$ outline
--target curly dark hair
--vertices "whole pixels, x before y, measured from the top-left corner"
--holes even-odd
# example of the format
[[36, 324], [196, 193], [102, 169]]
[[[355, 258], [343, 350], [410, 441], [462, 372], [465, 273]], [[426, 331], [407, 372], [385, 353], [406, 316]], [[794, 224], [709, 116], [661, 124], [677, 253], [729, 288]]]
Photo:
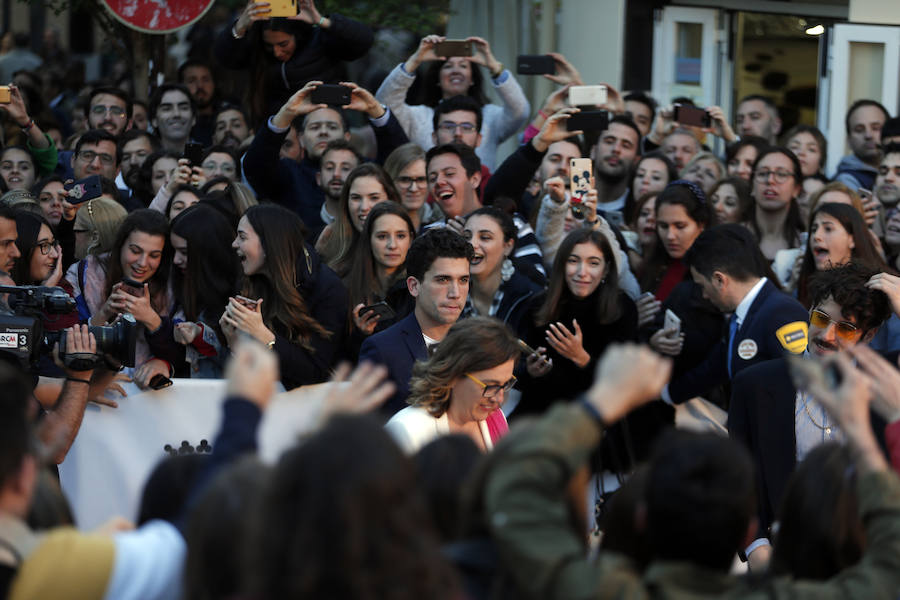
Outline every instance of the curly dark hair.
[[444, 228], [428, 230], [413, 241], [407, 254], [406, 268], [407, 274], [421, 281], [435, 260], [442, 258], [464, 258], [471, 262], [474, 252], [472, 245], [461, 235], [451, 230]]
[[401, 600], [460, 598], [456, 577], [441, 554], [439, 543], [421, 492], [416, 485], [413, 464], [392, 441], [379, 422], [370, 416], [337, 416], [307, 441], [283, 454], [263, 494], [262, 505], [247, 547], [254, 548], [249, 576], [250, 596], [263, 599], [298, 598], [322, 598], [368, 600], [383, 598]]
[[880, 326], [891, 316], [891, 304], [886, 294], [878, 290], [872, 290], [864, 284], [880, 270], [854, 260], [842, 266], [817, 272], [811, 275], [808, 286], [811, 307], [816, 307], [830, 298], [841, 307], [841, 312], [846, 316], [854, 317], [856, 325], [862, 330], [864, 335]]

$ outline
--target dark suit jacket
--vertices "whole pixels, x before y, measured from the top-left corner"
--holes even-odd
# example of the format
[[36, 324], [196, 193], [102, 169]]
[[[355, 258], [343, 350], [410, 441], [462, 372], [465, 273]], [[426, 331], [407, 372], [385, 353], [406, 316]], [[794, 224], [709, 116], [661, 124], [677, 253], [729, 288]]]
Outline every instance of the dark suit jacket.
[[[733, 377], [749, 366], [768, 360], [781, 357], [787, 352], [777, 338], [776, 333], [781, 327], [793, 322], [806, 323], [808, 319], [807, 311], [794, 299], [779, 290], [768, 280], [754, 300], [735, 336], [732, 352], [732, 373]], [[710, 389], [729, 380], [727, 366], [728, 340], [726, 328], [725, 336], [714, 346], [705, 360], [695, 368], [669, 383], [669, 394], [674, 403], [680, 403], [696, 396], [705, 394]], [[751, 340], [757, 344], [757, 351], [753, 356], [746, 359], [740, 357], [738, 352], [740, 343], [745, 340]], [[799, 351], [806, 350], [804, 345]]]
[[[728, 427], [730, 437], [740, 442], [750, 450], [756, 466], [756, 483], [760, 524], [758, 537], [768, 537], [768, 529], [776, 519], [780, 504], [789, 479], [796, 465], [796, 437], [794, 412], [797, 391], [791, 380], [786, 359], [782, 358], [759, 363], [743, 370], [733, 379], [731, 404], [729, 408]], [[872, 427], [881, 446], [885, 447], [883, 433], [886, 422], [872, 413]]]
[[387, 418], [406, 407], [409, 394], [409, 384], [414, 363], [418, 360], [426, 360], [428, 355], [422, 331], [413, 311], [405, 318], [381, 332], [368, 337], [362, 345], [359, 356], [360, 362], [365, 361], [384, 365], [388, 368], [389, 378], [396, 386], [396, 392], [381, 408], [382, 414]]

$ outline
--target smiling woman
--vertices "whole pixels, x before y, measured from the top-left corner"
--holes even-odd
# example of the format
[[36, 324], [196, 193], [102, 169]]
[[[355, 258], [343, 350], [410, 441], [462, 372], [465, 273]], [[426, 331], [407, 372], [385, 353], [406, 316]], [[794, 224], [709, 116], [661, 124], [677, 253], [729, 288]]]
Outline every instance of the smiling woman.
[[29, 190], [33, 185], [36, 178], [36, 171], [34, 158], [25, 147], [17, 146], [9, 146], [0, 151], [0, 174], [9, 190]]
[[512, 371], [520, 352], [518, 341], [504, 324], [492, 318], [474, 317], [456, 322], [428, 361], [416, 363], [410, 383], [410, 406], [395, 414], [386, 425], [387, 431], [407, 454], [414, 454], [418, 449], [439, 436], [455, 433], [469, 436], [482, 451], [488, 451], [509, 430], [501, 408], [507, 393], [517, 383]]

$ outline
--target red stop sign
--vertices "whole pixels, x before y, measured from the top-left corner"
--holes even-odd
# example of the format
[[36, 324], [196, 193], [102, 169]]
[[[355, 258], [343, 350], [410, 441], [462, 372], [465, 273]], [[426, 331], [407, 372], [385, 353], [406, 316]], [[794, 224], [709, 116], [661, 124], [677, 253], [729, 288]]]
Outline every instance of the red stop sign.
[[175, 31], [191, 24], [200, 19], [213, 4], [215, 0], [103, 0], [103, 2], [117, 20], [129, 27], [147, 33], [166, 33]]

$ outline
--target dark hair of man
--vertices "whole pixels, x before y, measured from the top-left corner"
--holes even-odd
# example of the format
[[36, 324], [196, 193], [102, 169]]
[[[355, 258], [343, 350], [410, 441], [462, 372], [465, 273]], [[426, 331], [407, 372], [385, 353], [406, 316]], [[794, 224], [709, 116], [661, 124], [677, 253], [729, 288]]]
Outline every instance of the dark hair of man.
[[434, 228], [419, 236], [411, 243], [407, 256], [406, 264], [407, 274], [422, 282], [425, 274], [435, 261], [440, 258], [465, 259], [470, 262], [474, 256], [473, 246], [461, 235], [451, 230], [444, 228]]
[[482, 110], [482, 105], [476, 100], [470, 96], [462, 95], [458, 95], [442, 100], [434, 109], [432, 122], [434, 131], [437, 132], [442, 116], [448, 113], [456, 111], [464, 111], [471, 112], [475, 115], [477, 132], [481, 132], [483, 115]]
[[673, 430], [663, 436], [653, 454], [646, 488], [647, 524], [653, 556], [657, 559], [683, 561], [717, 570], [723, 573], [727, 572], [737, 551], [744, 540], [750, 521], [756, 510], [753, 463], [746, 449], [729, 439], [716, 435]]
[[[443, 98], [443, 94], [440, 84], [440, 71], [447, 60], [440, 60], [436, 61], [430, 61], [425, 71], [423, 78], [423, 83], [424, 95], [423, 104], [430, 107], [435, 108]], [[473, 63], [470, 63], [471, 69], [471, 77], [472, 83], [466, 95], [470, 96], [483, 106], [490, 103], [484, 91], [484, 78], [480, 68]]]
[[249, 130], [251, 122], [247, 111], [242, 107], [238, 105], [230, 103], [224, 103], [214, 112], [212, 121], [214, 125], [217, 121], [220, 114], [229, 111], [238, 111], [242, 116]]
[[802, 133], [808, 133], [814, 138], [819, 149], [820, 155], [819, 166], [821, 171], [827, 163], [827, 141], [823, 133], [817, 127], [804, 124], [798, 124], [791, 128], [782, 138], [782, 145], [787, 146], [791, 138]]
[[[658, 218], [660, 208], [664, 205], [678, 205], [683, 206], [686, 213], [698, 226], [705, 228], [714, 222], [714, 215], [708, 201], [704, 198], [699, 198], [689, 186], [682, 184], [675, 184], [671, 183], [656, 197], [655, 213]], [[642, 291], [655, 291], [670, 261], [669, 257], [657, 233], [655, 243], [651, 248], [645, 261], [637, 275]]]
[[881, 129], [881, 139], [890, 138], [900, 136], [900, 117], [894, 117], [886, 120]]
[[120, 191], [113, 180], [100, 175], [101, 193], [107, 195], [117, 202], [121, 203]]
[[864, 526], [859, 516], [855, 462], [849, 447], [836, 443], [825, 443], [813, 449], [797, 467], [787, 485], [779, 511], [779, 526], [772, 559], [772, 575], [787, 575], [795, 579], [826, 580], [858, 562], [866, 545]]
[[13, 208], [7, 204], [0, 204], [0, 218], [15, 221], [18, 211]]
[[236, 292], [241, 269], [239, 259], [229, 244], [236, 234], [226, 217], [211, 207], [199, 204], [187, 208], [175, 217], [171, 223], [171, 232], [185, 239], [187, 243], [187, 268], [183, 275], [180, 269], [172, 269], [173, 288], [176, 298], [184, 309], [186, 320], [195, 321], [203, 314], [213, 323], [218, 333], [218, 321], [230, 297]]
[[883, 146], [882, 159], [882, 163], [888, 155], [895, 154], [900, 154], [900, 142], [893, 142]]
[[[31, 396], [31, 387], [23, 376], [20, 368], [5, 360], [0, 360], [0, 383], [4, 392], [0, 398], [0, 491], [14, 478], [19, 474], [24, 458], [34, 451], [27, 409], [28, 400]], [[1, 214], [5, 218], [10, 218]]]
[[152, 134], [144, 130], [134, 129], [125, 130], [118, 138], [117, 149], [117, 155], [122, 156], [126, 144], [140, 138], [146, 138], [150, 144], [151, 152], [155, 152], [160, 149], [161, 144], [158, 138]]
[[469, 480], [476, 467], [484, 456], [469, 436], [457, 434], [441, 436], [424, 446], [412, 457], [417, 471], [417, 480], [432, 514], [442, 542], [446, 543], [460, 538], [462, 534], [463, 507], [462, 502], [462, 491]]
[[619, 296], [618, 273], [611, 245], [605, 234], [587, 227], [582, 227], [569, 232], [560, 244], [554, 259], [545, 299], [535, 316], [535, 324], [540, 327], [559, 320], [561, 314], [567, 314], [567, 306], [576, 301], [566, 282], [566, 264], [575, 246], [584, 243], [590, 243], [596, 246], [602, 254], [608, 269], [604, 277], [604, 281], [600, 283], [594, 293], [594, 305], [598, 323], [607, 324], [615, 321], [623, 314]]
[[703, 230], [685, 254], [684, 261], [707, 279], [711, 279], [714, 272], [719, 271], [739, 282], [745, 282], [765, 276], [766, 260], [759, 249], [758, 243], [753, 235], [745, 226], [738, 224], [722, 224]]
[[819, 271], [811, 275], [809, 283], [810, 307], [815, 308], [830, 298], [840, 307], [844, 316], [854, 317], [858, 328], [865, 333], [878, 327], [888, 319], [891, 313], [891, 307], [888, 297], [882, 291], [869, 289], [865, 285], [872, 276], [882, 271], [851, 259], [846, 265]]
[[106, 130], [102, 129], [92, 129], [82, 134], [75, 145], [74, 154], [76, 157], [85, 144], [95, 145], [103, 141], [111, 141], [116, 148], [115, 157], [116, 166], [119, 164], [119, 156], [117, 138]]
[[629, 185], [629, 190], [627, 195], [623, 212], [626, 223], [635, 223], [637, 216], [637, 203], [639, 198], [635, 197], [635, 193], [634, 186], [630, 185], [633, 182], [642, 163], [647, 160], [652, 159], [658, 160], [664, 163], [668, 177], [667, 184], [678, 179], [678, 171], [674, 163], [661, 150], [655, 150], [641, 156], [636, 160], [628, 179]]
[[657, 102], [649, 95], [641, 90], [627, 94], [623, 99], [625, 103], [631, 101], [640, 103], [646, 106], [651, 111], [651, 123], [656, 116]]
[[777, 106], [773, 100], [766, 96], [758, 94], [752, 94], [744, 97], [738, 102], [738, 106], [749, 101], [759, 101], [763, 103], [768, 111], [770, 112], [771, 116], [778, 117], [778, 110]]
[[220, 153], [228, 155], [232, 158], [235, 168], [235, 180], [240, 181], [242, 176], [240, 159], [236, 154], [234, 150], [223, 145], [214, 145], [209, 147], [202, 153], [201, 164], [196, 166], [202, 167], [202, 163], [213, 153]]
[[630, 116], [622, 115], [617, 115], [609, 119], [609, 126], [617, 123], [629, 127], [635, 132], [636, 138], [636, 148], [639, 148], [642, 135], [638, 127]]
[[342, 150], [347, 151], [352, 153], [356, 159], [358, 165], [363, 162], [363, 159], [353, 144], [349, 141], [343, 138], [339, 138], [329, 142], [326, 146], [321, 155], [321, 159], [320, 163], [324, 163], [326, 155], [333, 151]]
[[[839, 223], [855, 243], [851, 253], [852, 260], [862, 265], [868, 266], [880, 272], [889, 270], [874, 244], [868, 227], [859, 211], [851, 205], [830, 202], [817, 205], [810, 217], [810, 224], [819, 213], [827, 214]], [[801, 265], [797, 288], [797, 297], [801, 304], [808, 308], [808, 286], [809, 278], [817, 271], [813, 251], [813, 237], [811, 233], [807, 242]]]
[[[347, 120], [344, 111], [341, 107], [329, 105], [327, 109], [336, 113], [339, 117], [339, 121], [343, 132], [347, 132]], [[300, 126], [296, 128], [298, 132], [302, 134], [305, 130], [305, 126], [307, 118], [316, 111], [314, 111], [297, 118], [300, 119]], [[320, 108], [315, 110], [324, 110]]]
[[190, 68], [199, 67], [206, 68], [214, 80], [214, 72], [212, 67], [208, 62], [194, 58], [189, 58], [178, 67], [177, 76], [178, 83], [184, 84], [185, 74], [186, 70]]
[[872, 106], [880, 109], [883, 114], [886, 122], [890, 117], [890, 115], [886, 108], [880, 103], [871, 99], [861, 99], [854, 102], [847, 111], [845, 121], [846, 132], [849, 134], [851, 131], [850, 120], [853, 113], [858, 109], [868, 106]]
[[475, 174], [481, 172], [481, 162], [474, 150], [466, 145], [457, 142], [453, 142], [433, 147], [426, 152], [426, 168], [435, 157], [446, 154], [454, 154], [458, 156], [467, 176], [471, 177]]
[[[798, 235], [806, 229], [806, 225], [802, 219], [796, 198], [792, 197], [782, 230], [782, 236], [790, 248], [796, 246]], [[788, 148], [770, 146], [758, 154], [753, 166], [751, 180], [755, 175], [759, 164], [765, 157], [771, 154], [782, 154], [792, 162], [793, 178], [797, 185], [802, 185], [802, 169], [798, 157]], [[761, 232], [755, 218], [749, 222], [756, 237], [761, 239]]]
[[97, 87], [92, 90], [88, 98], [88, 102], [85, 106], [85, 116], [89, 116], [93, 99], [100, 94], [106, 94], [114, 96], [120, 99], [125, 103], [127, 119], [131, 119], [133, 112], [133, 103], [130, 95], [120, 88], [114, 87]]
[[151, 122], [156, 118], [156, 113], [164, 95], [173, 90], [182, 92], [188, 100], [190, 104], [192, 116], [197, 114], [197, 107], [187, 87], [181, 83], [167, 82], [158, 87], [151, 96], [148, 108], [148, 117]]
[[726, 146], [726, 164], [734, 159], [740, 150], [746, 146], [753, 146], [756, 150], [758, 156], [771, 146], [766, 139], [758, 136], [749, 135], [741, 137], [741, 139]]

